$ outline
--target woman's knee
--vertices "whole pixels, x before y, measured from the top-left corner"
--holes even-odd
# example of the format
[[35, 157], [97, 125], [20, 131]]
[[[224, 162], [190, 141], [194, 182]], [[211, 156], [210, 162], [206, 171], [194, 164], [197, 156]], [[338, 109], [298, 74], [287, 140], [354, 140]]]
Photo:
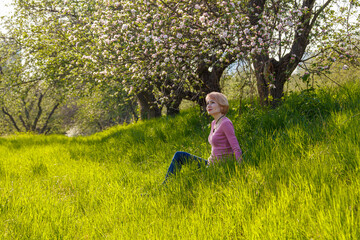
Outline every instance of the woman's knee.
[[174, 157], [172, 157], [177, 159], [182, 157], [186, 155], [188, 153], [181, 151], [177, 151], [174, 155]]
[[174, 162], [184, 164], [189, 157], [189, 154], [186, 152], [178, 151], [174, 154], [173, 161]]

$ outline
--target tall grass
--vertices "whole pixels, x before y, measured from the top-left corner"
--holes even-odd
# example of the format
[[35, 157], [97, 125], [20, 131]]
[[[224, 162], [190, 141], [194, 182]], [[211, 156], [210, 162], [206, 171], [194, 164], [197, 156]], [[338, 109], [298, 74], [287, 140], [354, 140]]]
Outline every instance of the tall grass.
[[211, 153], [207, 139], [210, 119], [199, 114], [196, 109], [189, 109], [174, 117], [166, 117], [113, 128], [89, 137], [80, 137], [17, 135], [0, 139], [0, 239], [212, 239], [358, 239], [360, 235], [360, 218], [359, 214], [360, 194], [359, 162], [360, 156], [360, 87], [354, 83], [350, 83], [341, 88], [321, 89], [290, 94], [282, 106], [273, 110], [266, 110], [244, 103], [241, 107], [233, 103], [229, 116], [233, 121], [238, 139], [244, 152], [244, 160], [241, 166], [231, 162], [200, 169], [191, 164], [185, 168], [165, 186], [161, 185], [172, 156], [178, 150], [186, 151], [205, 158]]

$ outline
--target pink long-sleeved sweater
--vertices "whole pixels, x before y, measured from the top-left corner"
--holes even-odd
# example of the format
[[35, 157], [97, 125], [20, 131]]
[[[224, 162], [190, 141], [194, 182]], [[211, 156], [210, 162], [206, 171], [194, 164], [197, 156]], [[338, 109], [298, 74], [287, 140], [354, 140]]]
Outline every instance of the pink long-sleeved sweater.
[[210, 164], [214, 159], [221, 159], [221, 157], [228, 155], [235, 155], [236, 159], [240, 164], [242, 152], [235, 134], [234, 128], [231, 120], [226, 117], [224, 117], [215, 131], [214, 130], [216, 122], [212, 120], [211, 126], [211, 130], [209, 135], [208, 140], [212, 147], [211, 153], [211, 157], [209, 159]]

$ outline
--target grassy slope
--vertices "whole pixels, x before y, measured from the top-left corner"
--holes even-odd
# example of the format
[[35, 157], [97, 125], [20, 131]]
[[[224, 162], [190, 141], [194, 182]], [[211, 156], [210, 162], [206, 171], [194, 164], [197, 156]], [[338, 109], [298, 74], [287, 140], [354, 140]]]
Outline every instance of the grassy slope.
[[187, 239], [191, 238], [240, 239], [302, 238], [307, 239], [356, 239], [360, 237], [360, 180], [359, 176], [360, 146], [359, 132], [360, 126], [360, 86], [348, 83], [345, 88], [331, 89], [292, 94], [280, 108], [266, 112], [250, 105], [235, 106], [228, 115], [233, 121], [240, 144], [244, 152], [244, 163], [240, 166], [229, 163], [198, 171], [194, 166], [185, 167], [180, 175], [164, 188], [160, 186], [172, 156], [176, 150], [187, 151], [204, 158], [208, 157], [210, 150], [207, 140], [210, 119], [191, 109], [174, 118], [163, 118], [125, 126], [116, 127], [89, 137], [69, 138], [61, 136], [37, 136], [25, 135], [0, 138], [0, 239], [97, 239], [102, 238], [119, 239]]

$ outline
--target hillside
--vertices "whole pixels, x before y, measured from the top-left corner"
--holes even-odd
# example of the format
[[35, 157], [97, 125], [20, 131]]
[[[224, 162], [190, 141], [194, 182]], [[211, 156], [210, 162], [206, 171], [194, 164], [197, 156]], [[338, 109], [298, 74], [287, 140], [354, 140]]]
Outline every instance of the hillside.
[[177, 117], [166, 117], [113, 128], [88, 137], [80, 137], [20, 135], [0, 138], [0, 239], [217, 239], [358, 239], [360, 235], [360, 173], [359, 169], [360, 157], [360, 85], [354, 82], [337, 88], [324, 88], [314, 91], [305, 91], [287, 96], [283, 105], [276, 110], [265, 110], [243, 101], [241, 107], [233, 101], [228, 116], [233, 122], [240, 145], [244, 152], [244, 160], [241, 166], [231, 163], [198, 170], [193, 165], [183, 168], [182, 173], [168, 183], [166, 187], [160, 186], [173, 154], [177, 151], [186, 151], [205, 158], [210, 154], [210, 147], [207, 142], [210, 118], [200, 114], [196, 108], [185, 110]]

